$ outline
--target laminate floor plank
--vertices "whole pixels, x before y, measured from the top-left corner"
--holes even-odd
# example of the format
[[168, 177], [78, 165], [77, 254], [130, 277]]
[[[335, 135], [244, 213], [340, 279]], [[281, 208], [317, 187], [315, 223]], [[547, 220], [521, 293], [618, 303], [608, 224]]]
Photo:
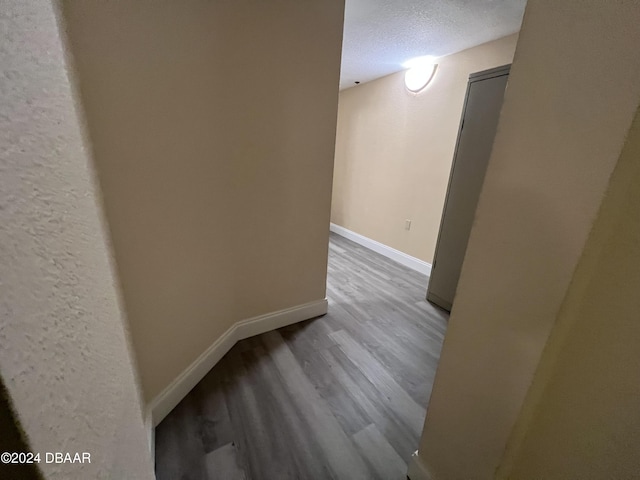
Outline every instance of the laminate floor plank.
[[246, 362], [253, 366], [252, 388], [256, 391], [261, 403], [263, 416], [270, 432], [277, 432], [277, 435], [271, 435], [269, 444], [254, 443], [251, 448], [259, 448], [264, 450], [278, 462], [278, 470], [266, 469], [259, 478], [281, 478], [285, 479], [296, 478], [331, 478], [330, 471], [325, 462], [319, 461], [322, 457], [322, 450], [315, 437], [309, 435], [310, 429], [309, 424], [290, 392], [268, 349], [260, 342], [253, 349], [243, 352], [242, 355]]
[[158, 470], [157, 475], [157, 480], [165, 480], [184, 477], [190, 480], [198, 480], [206, 478], [204, 458], [205, 453], [201, 440], [196, 398], [192, 396], [183, 400], [172, 412], [168, 423], [159, 425], [156, 430], [156, 446]]
[[220, 369], [212, 369], [192, 391], [191, 396], [196, 403], [196, 410], [198, 414], [198, 427], [205, 455], [221, 447], [233, 442], [234, 436], [233, 426], [230, 419], [225, 398]]
[[310, 432], [316, 435], [317, 441], [321, 444], [322, 450], [337, 478], [349, 478], [366, 480], [370, 478], [370, 472], [345, 433], [323, 399], [320, 397], [280, 335], [277, 331], [262, 334], [262, 339], [270, 347], [271, 355], [285, 382], [287, 389], [296, 400], [298, 407], [304, 411], [305, 417], [310, 425]]
[[334, 301], [333, 305], [339, 306], [356, 318], [369, 320], [374, 319], [381, 324], [392, 324], [396, 326], [398, 316], [401, 320], [403, 327], [392, 335], [401, 335], [415, 342], [419, 339], [424, 340], [425, 334], [429, 340], [433, 339], [437, 343], [429, 345], [419, 342], [420, 346], [425, 349], [429, 349], [442, 343], [443, 335], [438, 331], [429, 328], [429, 322], [418, 322], [414, 320], [425, 316], [416, 305], [409, 305], [409, 299], [405, 300], [400, 297], [389, 298], [384, 294], [380, 294], [374, 299], [347, 298], [341, 288], [333, 285], [328, 285], [328, 293]]
[[298, 338], [298, 342], [293, 342], [288, 344], [307, 377], [319, 394], [327, 403], [331, 411], [336, 418], [347, 435], [356, 433], [371, 423], [371, 419], [362, 408], [339, 382], [331, 366], [325, 359], [322, 354], [309, 355], [309, 350], [306, 344]]
[[327, 288], [329, 311], [325, 316], [292, 325], [238, 342], [165, 419], [156, 429], [156, 473], [158, 480], [264, 480], [269, 479], [338, 480], [355, 478], [389, 480], [406, 478], [406, 466], [417, 447], [448, 318], [447, 313], [424, 300], [428, 278], [342, 237], [330, 234]]
[[329, 313], [323, 317], [323, 321], [316, 321], [316, 319], [309, 320], [290, 325], [278, 330], [287, 343], [294, 344], [302, 344], [310, 351], [328, 348], [335, 345], [335, 341], [328, 334], [341, 328], [339, 324], [331, 321], [332, 315], [333, 314]]
[[345, 330], [330, 333], [331, 337], [337, 340], [340, 348], [344, 353], [379, 391], [388, 399], [390, 406], [409, 428], [419, 436], [421, 432], [426, 412], [424, 408], [416, 403], [396, 381], [393, 377], [362, 345], [356, 342]]
[[374, 422], [400, 456], [407, 461], [417, 447], [417, 439], [415, 433], [404, 425], [403, 421], [392, 408], [388, 400], [364, 375], [346, 356], [340, 348], [336, 346], [321, 353], [334, 372], [339, 383], [352, 395], [354, 399]]
[[244, 471], [239, 464], [234, 443], [229, 443], [207, 454], [205, 458], [205, 463], [207, 471], [207, 478], [213, 480], [245, 480], [246, 478]]
[[268, 418], [265, 414], [266, 410], [259, 392], [252, 383], [250, 373], [243, 361], [241, 352], [232, 350], [224, 358], [227, 373], [226, 392], [226, 401], [233, 427], [236, 433], [235, 440], [241, 464], [250, 479], [266, 479], [264, 472], [272, 472], [276, 475], [285, 475], [280, 456], [271, 448], [266, 448], [272, 445], [271, 438], [272, 432], [268, 428]]
[[[428, 364], [437, 362], [437, 357], [430, 352], [417, 346], [414, 338], [409, 339], [392, 334], [395, 329], [390, 327], [385, 329], [381, 328], [379, 322], [369, 321], [364, 328], [355, 322], [350, 321], [354, 316], [345, 310], [339, 316], [347, 320], [342, 323], [344, 330], [354, 337], [359, 339], [359, 343], [373, 354], [396, 379], [399, 383], [412, 397], [419, 405], [426, 405], [429, 391], [425, 390], [424, 386], [427, 382], [432, 383], [435, 370], [428, 368]], [[334, 309], [342, 309], [342, 305], [334, 305]]]
[[370, 424], [359, 432], [353, 435], [354, 442], [361, 453], [377, 476], [378, 480], [404, 480], [406, 477], [407, 465], [387, 441], [374, 424]]

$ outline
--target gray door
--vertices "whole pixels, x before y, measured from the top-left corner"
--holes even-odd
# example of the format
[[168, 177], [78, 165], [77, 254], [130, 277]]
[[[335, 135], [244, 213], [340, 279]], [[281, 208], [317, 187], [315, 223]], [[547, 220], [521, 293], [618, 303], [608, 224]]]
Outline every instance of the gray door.
[[509, 65], [470, 75], [467, 91], [449, 183], [426, 299], [448, 310], [451, 310], [480, 192], [491, 152], [508, 77]]

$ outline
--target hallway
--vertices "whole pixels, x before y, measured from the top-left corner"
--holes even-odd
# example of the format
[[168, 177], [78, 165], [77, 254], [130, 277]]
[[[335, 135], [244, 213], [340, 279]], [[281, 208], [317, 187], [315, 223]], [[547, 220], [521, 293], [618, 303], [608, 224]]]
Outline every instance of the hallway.
[[379, 479], [383, 480], [404, 479], [409, 458], [417, 447], [446, 326], [447, 314], [424, 301], [427, 278], [335, 234], [331, 234], [327, 286], [329, 313], [325, 316], [296, 324], [241, 341], [235, 346], [166, 418], [156, 429], [156, 472], [158, 480], [181, 479]]

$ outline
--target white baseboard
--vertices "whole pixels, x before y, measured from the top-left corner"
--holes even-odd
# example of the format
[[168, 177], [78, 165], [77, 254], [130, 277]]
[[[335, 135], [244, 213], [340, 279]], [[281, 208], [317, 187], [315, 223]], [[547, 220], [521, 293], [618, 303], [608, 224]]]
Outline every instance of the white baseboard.
[[410, 480], [436, 480], [429, 472], [427, 468], [421, 459], [419, 455], [418, 450], [412, 454], [411, 460], [409, 464], [407, 476]]
[[430, 277], [432, 265], [419, 259], [369, 238], [338, 225], [330, 222], [330, 231], [342, 236], [378, 253], [407, 267]]
[[263, 333], [295, 323], [327, 314], [327, 300], [323, 299], [283, 310], [237, 322], [232, 326], [206, 350], [168, 386], [150, 402], [149, 407], [152, 417], [152, 426], [157, 426], [168, 414], [239, 340]]
[[145, 412], [144, 425], [146, 430], [147, 430], [149, 446], [152, 463], [152, 465], [155, 461], [155, 428], [153, 422], [153, 418], [151, 409], [147, 408]]
[[150, 406], [154, 427], [158, 425], [197, 384], [233, 346], [238, 339], [236, 335], [236, 325], [233, 325], [207, 349], [189, 366], [179, 375], [157, 396], [150, 402]]

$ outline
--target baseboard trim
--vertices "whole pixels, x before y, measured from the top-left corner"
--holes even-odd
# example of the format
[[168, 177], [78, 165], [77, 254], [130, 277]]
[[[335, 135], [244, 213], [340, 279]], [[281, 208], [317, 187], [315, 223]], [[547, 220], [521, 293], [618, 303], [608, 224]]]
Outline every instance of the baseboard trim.
[[150, 453], [152, 464], [155, 462], [155, 428], [153, 422], [153, 418], [151, 409], [147, 408], [145, 412], [144, 425], [147, 431], [149, 446]]
[[436, 480], [429, 472], [426, 466], [420, 457], [418, 450], [412, 454], [411, 460], [409, 464], [407, 476], [410, 480]]
[[238, 339], [236, 335], [236, 325], [233, 325], [207, 349], [189, 366], [180, 374], [156, 397], [150, 403], [150, 408], [152, 413], [153, 427], [157, 426], [178, 404], [234, 345]]
[[380, 254], [409, 268], [430, 277], [432, 265], [426, 262], [374, 240], [352, 231], [346, 228], [330, 222], [330, 231], [342, 236]]
[[153, 427], [157, 426], [197, 384], [239, 340], [263, 333], [295, 323], [317, 317], [327, 313], [328, 305], [326, 298], [294, 307], [237, 322], [232, 326], [179, 375], [157, 396], [149, 404]]

